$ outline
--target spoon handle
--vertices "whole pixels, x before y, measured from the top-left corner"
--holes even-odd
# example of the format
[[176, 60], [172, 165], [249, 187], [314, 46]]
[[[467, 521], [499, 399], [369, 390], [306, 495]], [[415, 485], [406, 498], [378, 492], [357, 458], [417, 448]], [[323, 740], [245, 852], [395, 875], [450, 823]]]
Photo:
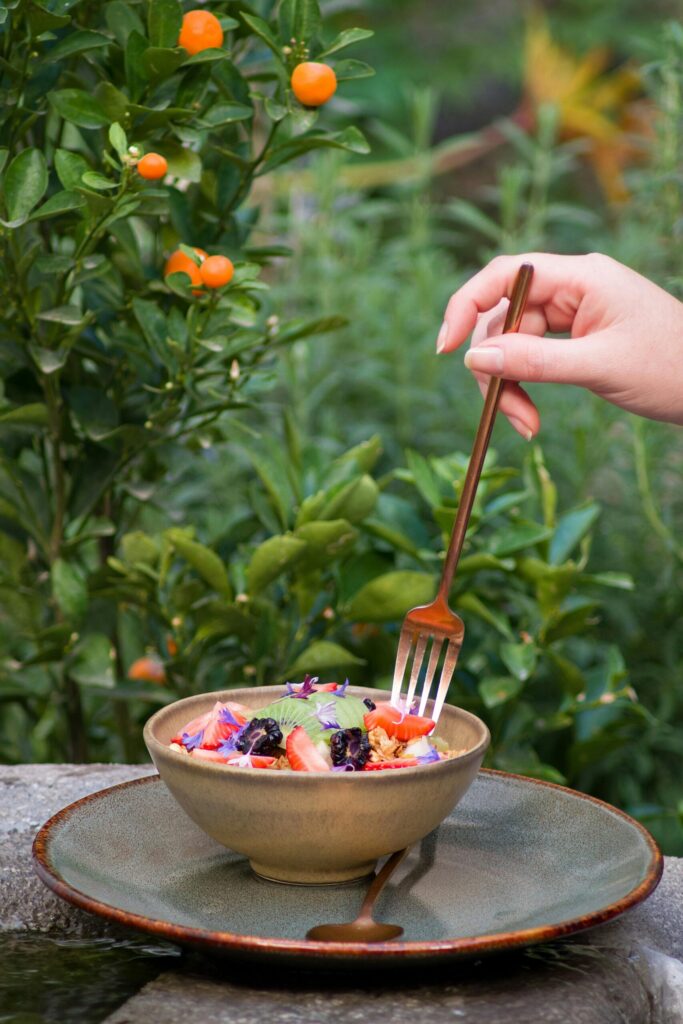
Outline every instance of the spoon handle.
[[377, 898], [392, 874], [402, 861], [408, 852], [407, 847], [392, 854], [385, 863], [381, 870], [375, 876], [367, 892], [359, 913], [358, 918], [371, 918], [372, 914], [372, 909]]

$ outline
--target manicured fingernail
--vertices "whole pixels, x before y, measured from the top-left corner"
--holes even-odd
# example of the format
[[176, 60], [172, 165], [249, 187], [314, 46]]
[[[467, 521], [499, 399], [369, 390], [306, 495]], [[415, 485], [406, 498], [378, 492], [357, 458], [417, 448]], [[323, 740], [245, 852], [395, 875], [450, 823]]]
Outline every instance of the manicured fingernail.
[[502, 373], [504, 364], [503, 352], [500, 348], [492, 346], [476, 346], [469, 349], [465, 356], [464, 360], [465, 366], [469, 369], [482, 372], [494, 374], [498, 374]]
[[515, 429], [527, 441], [531, 441], [533, 437], [533, 431], [522, 421], [515, 417], [508, 417], [511, 424]]
[[448, 324], [445, 320], [442, 324], [437, 337], [436, 348], [437, 353], [443, 352], [445, 347], [448, 333]]

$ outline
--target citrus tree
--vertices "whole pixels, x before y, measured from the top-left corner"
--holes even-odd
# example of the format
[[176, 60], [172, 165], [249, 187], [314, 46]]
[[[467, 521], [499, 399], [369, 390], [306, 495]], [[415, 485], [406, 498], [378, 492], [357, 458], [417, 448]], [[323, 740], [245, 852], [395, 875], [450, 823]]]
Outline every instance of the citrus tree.
[[[324, 107], [345, 78], [371, 73], [365, 64], [338, 55], [370, 32], [350, 28], [326, 42], [317, 0], [223, 1], [192, 11], [178, 0], [112, 0], [95, 4], [73, 0], [9, 0], [0, 6], [0, 139], [0, 235], [2, 303], [0, 358], [0, 691], [14, 733], [23, 728], [21, 712], [40, 701], [39, 734], [53, 740], [46, 749], [86, 758], [83, 702], [90, 688], [110, 688], [123, 674], [117, 637], [120, 597], [92, 587], [156, 481], [164, 477], [180, 447], [196, 450], [222, 440], [239, 411], [258, 402], [269, 383], [267, 368], [285, 344], [338, 326], [340, 319], [282, 322], [268, 301], [265, 267], [288, 250], [259, 233], [259, 209], [250, 199], [255, 181], [315, 148], [334, 147], [361, 154], [368, 149], [361, 133]], [[126, 732], [125, 705], [120, 704], [121, 730]]]

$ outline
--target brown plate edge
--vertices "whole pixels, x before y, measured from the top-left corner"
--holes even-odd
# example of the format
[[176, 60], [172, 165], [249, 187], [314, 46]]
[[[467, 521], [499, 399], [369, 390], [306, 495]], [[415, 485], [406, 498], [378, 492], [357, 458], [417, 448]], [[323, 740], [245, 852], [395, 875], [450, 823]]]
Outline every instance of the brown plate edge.
[[482, 769], [480, 774], [512, 779], [565, 792], [594, 804], [622, 818], [640, 833], [651, 853], [651, 863], [642, 882], [622, 898], [602, 909], [558, 924], [486, 935], [429, 941], [367, 943], [317, 942], [305, 939], [271, 938], [193, 928], [125, 911], [90, 897], [63, 880], [50, 861], [49, 846], [52, 835], [70, 816], [84, 805], [112, 791], [161, 781], [159, 775], [152, 774], [94, 792], [68, 805], [51, 817], [38, 831], [32, 847], [33, 864], [38, 877], [59, 897], [81, 909], [122, 925], [144, 931], [181, 945], [187, 944], [207, 950], [247, 954], [296, 955], [317, 959], [357, 961], [361, 958], [396, 961], [415, 958], [442, 959], [509, 950], [542, 942], [548, 942], [608, 922], [643, 901], [654, 891], [662, 877], [664, 862], [660, 848], [647, 829], [632, 817], [605, 801], [553, 783], [499, 770]]

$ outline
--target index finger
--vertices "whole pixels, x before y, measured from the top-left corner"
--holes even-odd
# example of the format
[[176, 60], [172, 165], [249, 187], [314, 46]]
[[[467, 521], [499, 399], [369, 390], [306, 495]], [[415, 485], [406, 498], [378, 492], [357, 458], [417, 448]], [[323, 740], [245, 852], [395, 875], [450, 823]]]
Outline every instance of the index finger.
[[558, 295], [562, 291], [560, 316], [566, 323], [552, 324], [555, 330], [569, 330], [590, 278], [590, 256], [566, 256], [542, 253], [530, 253], [518, 255], [497, 257], [455, 292], [448, 304], [442, 329], [439, 338], [441, 352], [451, 351], [464, 342], [475, 326], [478, 316], [494, 308], [502, 298], [510, 297], [517, 273], [522, 263], [529, 262], [535, 267], [528, 299], [528, 309], [543, 310], [557, 301]]

